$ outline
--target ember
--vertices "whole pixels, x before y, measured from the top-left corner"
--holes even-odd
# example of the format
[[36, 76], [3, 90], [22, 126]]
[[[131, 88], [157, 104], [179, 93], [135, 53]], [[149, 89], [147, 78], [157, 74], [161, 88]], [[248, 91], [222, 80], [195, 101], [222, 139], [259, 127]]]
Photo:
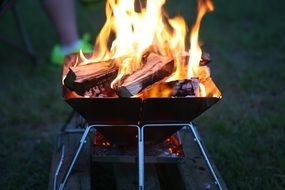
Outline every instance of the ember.
[[[72, 63], [68, 63], [69, 71], [64, 74], [64, 85], [79, 96], [88, 98], [111, 97], [138, 97], [145, 99], [152, 97], [185, 97], [189, 96], [204, 97], [208, 95], [219, 97], [220, 92], [209, 92], [209, 90], [214, 89], [213, 84], [204, 82], [211, 79], [209, 69], [207, 65], [210, 61], [209, 54], [203, 53], [199, 45], [198, 37], [201, 21], [206, 12], [214, 10], [211, 0], [198, 0], [198, 14], [190, 35], [190, 43], [187, 43], [186, 36], [187, 26], [185, 20], [181, 17], [177, 16], [173, 18], [169, 18], [165, 13], [163, 6], [166, 0], [146, 1], [146, 6], [141, 6], [140, 10], [135, 10], [135, 0], [107, 0], [106, 7], [106, 22], [96, 40], [94, 51], [93, 55], [85, 55], [81, 52]], [[108, 46], [111, 36], [115, 36], [110, 47]], [[186, 49], [190, 46], [189, 50]]]

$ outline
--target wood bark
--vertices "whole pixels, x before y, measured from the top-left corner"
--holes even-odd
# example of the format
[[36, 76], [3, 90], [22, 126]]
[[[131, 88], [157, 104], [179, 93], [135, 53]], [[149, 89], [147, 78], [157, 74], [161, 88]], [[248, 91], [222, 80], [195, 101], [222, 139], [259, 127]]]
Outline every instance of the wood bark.
[[87, 90], [88, 92], [91, 88], [95, 88], [97, 87], [101, 89], [103, 88], [106, 89], [110, 89], [110, 83], [114, 80], [117, 75], [118, 71], [118, 67], [113, 60], [108, 60], [110, 61], [107, 61], [92, 63], [85, 65], [81, 65], [74, 67], [70, 67], [65, 79], [64, 78], [64, 83], [69, 89], [74, 91], [78, 94], [83, 96], [84, 95]]
[[175, 68], [173, 59], [168, 57], [165, 57], [152, 53], [150, 54], [149, 54], [141, 68], [131, 74], [124, 77], [114, 85], [115, 90], [120, 97], [130, 97], [137, 94], [149, 86], [169, 76], [173, 73]]

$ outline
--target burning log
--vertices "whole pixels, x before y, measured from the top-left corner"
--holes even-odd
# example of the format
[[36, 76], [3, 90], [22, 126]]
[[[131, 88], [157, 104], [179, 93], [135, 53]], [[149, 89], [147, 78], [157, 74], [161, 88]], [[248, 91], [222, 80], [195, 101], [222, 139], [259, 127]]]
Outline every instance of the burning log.
[[209, 53], [205, 52], [203, 52], [201, 58], [199, 65], [201, 66], [205, 66], [212, 61]]
[[144, 63], [140, 69], [131, 74], [124, 77], [114, 85], [114, 87], [117, 93], [120, 97], [130, 97], [137, 94], [149, 86], [169, 76], [173, 73], [174, 69], [174, 60], [168, 57], [165, 57], [152, 53], [148, 55], [148, 56], [145, 63]]
[[161, 97], [180, 97], [195, 96], [199, 96], [199, 79], [195, 77], [194, 77], [190, 79], [178, 80], [168, 82], [164, 82], [158, 83], [145, 90], [138, 95], [144, 99], [148, 98]]
[[179, 80], [173, 81], [166, 83], [165, 83], [170, 89], [172, 86], [173, 91], [172, 92], [172, 97], [178, 97], [195, 96], [199, 96], [199, 79], [195, 77], [194, 77], [190, 79]]
[[110, 89], [110, 85], [99, 85], [101, 86], [96, 86], [89, 89], [90, 90], [85, 91], [84, 96], [84, 97], [91, 98], [98, 98], [115, 97], [119, 97], [115, 94], [117, 93], [111, 88]]
[[76, 66], [77, 67], [70, 67], [65, 79], [64, 78], [64, 83], [69, 89], [74, 90], [77, 94], [82, 95], [82, 96], [92, 88], [105, 89], [111, 89], [110, 87], [110, 83], [114, 80], [117, 75], [118, 71], [118, 67], [113, 60], [108, 60], [110, 61], [105, 61]]

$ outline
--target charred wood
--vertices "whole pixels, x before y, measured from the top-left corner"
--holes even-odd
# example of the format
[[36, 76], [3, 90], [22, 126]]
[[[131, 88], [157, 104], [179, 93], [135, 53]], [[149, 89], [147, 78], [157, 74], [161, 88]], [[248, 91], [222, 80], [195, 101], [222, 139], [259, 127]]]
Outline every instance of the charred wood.
[[194, 78], [188, 79], [173, 81], [166, 83], [169, 87], [172, 87], [173, 91], [172, 96], [174, 97], [178, 97], [195, 96], [199, 96], [199, 80], [200, 79], [192, 77]]
[[212, 61], [209, 53], [205, 52], [203, 52], [201, 58], [201, 59], [199, 63], [200, 66], [205, 66], [211, 62]]
[[101, 98], [114, 97], [118, 97], [115, 91], [111, 88], [110, 89], [110, 85], [106, 86], [107, 85], [103, 86], [105, 85], [99, 85], [101, 86], [96, 86], [89, 89], [90, 90], [85, 91], [84, 96], [84, 97], [89, 98]]
[[145, 90], [138, 95], [144, 99], [148, 98], [161, 97], [182, 97], [195, 96], [199, 96], [199, 79], [195, 77], [194, 77], [190, 79], [178, 80], [168, 82], [164, 82], [158, 83]]
[[130, 97], [137, 94], [149, 86], [169, 76], [173, 73], [175, 68], [174, 65], [174, 61], [172, 58], [166, 57], [161, 56], [153, 53], [150, 53], [145, 59], [145, 63], [143, 64], [141, 68], [131, 74], [124, 77], [119, 81], [115, 83], [114, 88], [119, 96], [122, 97]]

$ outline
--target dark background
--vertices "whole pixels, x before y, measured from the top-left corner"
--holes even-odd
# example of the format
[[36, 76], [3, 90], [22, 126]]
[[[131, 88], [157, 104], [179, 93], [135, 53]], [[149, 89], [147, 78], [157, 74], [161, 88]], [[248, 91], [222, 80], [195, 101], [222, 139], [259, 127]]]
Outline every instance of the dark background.
[[[285, 189], [285, 121], [284, 117], [285, 109], [285, 60], [285, 40], [284, 36], [285, 28], [285, 1], [279, 0], [272, 1], [264, 0], [239, 1], [235, 0], [214, 0], [215, 12], [206, 15], [202, 23], [200, 39], [203, 43], [206, 50], [211, 53], [213, 61], [211, 65], [213, 79], [223, 94], [223, 100], [197, 119], [198, 124], [211, 156], [219, 170], [229, 189]], [[49, 61], [49, 54], [53, 45], [57, 43], [56, 34], [47, 16], [43, 11], [39, 1], [31, 0], [23, 0], [17, 3], [30, 35], [32, 43], [42, 63], [35, 66], [26, 55], [0, 42], [0, 189], [47, 189], [50, 164], [57, 129], [64, 121], [71, 109], [63, 100], [61, 93], [61, 66], [52, 65]], [[78, 25], [81, 33], [89, 32], [94, 40], [104, 20], [104, 4], [98, 4], [93, 10], [88, 10], [78, 4]], [[177, 14], [183, 15], [192, 26], [196, 13], [196, 0], [169, 0], [166, 6], [170, 15]], [[0, 34], [21, 43], [12, 13], [9, 12], [0, 18]]]

